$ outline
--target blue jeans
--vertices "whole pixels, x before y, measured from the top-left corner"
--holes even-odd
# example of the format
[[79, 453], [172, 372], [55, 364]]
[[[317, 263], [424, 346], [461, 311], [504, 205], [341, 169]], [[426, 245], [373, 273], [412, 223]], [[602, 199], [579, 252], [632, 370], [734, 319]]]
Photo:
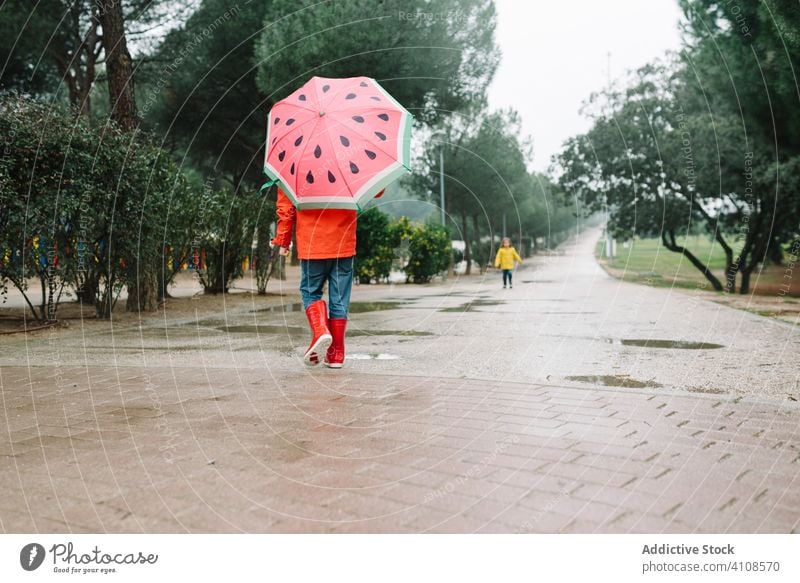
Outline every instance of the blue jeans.
[[512, 285], [512, 276], [513, 270], [509, 269], [504, 269], [502, 270], [503, 274], [503, 285]]
[[324, 282], [328, 281], [329, 309], [329, 317], [336, 319], [346, 319], [348, 315], [353, 278], [353, 257], [342, 258], [301, 260], [301, 269], [300, 292], [305, 310], [314, 302], [322, 299]]

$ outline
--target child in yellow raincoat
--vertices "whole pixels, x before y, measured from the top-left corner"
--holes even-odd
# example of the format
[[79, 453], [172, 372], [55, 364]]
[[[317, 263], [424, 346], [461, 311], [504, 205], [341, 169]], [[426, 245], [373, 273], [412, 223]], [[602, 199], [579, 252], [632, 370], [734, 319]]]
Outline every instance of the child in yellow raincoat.
[[510, 238], [506, 237], [502, 241], [502, 245], [498, 251], [495, 260], [495, 267], [502, 269], [503, 275], [503, 288], [512, 288], [512, 274], [515, 267], [515, 262], [522, 263], [522, 260], [515, 249], [511, 244]]

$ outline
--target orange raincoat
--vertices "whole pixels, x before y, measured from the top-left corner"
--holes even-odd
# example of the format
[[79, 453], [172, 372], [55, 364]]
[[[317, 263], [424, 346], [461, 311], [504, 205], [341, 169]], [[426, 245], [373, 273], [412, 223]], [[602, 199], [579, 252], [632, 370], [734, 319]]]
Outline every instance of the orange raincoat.
[[310, 209], [298, 211], [288, 197], [279, 188], [277, 203], [278, 222], [276, 234], [271, 243], [283, 247], [290, 247], [293, 227], [297, 225], [297, 250], [299, 259], [327, 259], [353, 257], [356, 253], [356, 234], [357, 212], [353, 210], [335, 209]]

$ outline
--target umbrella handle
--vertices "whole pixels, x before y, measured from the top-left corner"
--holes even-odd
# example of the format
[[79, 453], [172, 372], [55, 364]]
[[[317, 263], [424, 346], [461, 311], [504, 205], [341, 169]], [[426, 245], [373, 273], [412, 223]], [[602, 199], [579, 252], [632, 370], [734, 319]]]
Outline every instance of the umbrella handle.
[[273, 180], [269, 180], [262, 184], [262, 185], [259, 190], [259, 193], [262, 193], [264, 190], [269, 188], [276, 184], [279, 181], [276, 179], [271, 179]]

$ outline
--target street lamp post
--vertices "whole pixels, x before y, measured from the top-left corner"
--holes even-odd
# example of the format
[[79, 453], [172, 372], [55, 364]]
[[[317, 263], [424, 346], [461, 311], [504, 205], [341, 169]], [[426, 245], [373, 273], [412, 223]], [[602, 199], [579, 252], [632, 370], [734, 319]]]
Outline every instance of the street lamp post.
[[442, 226], [445, 226], [446, 219], [445, 214], [445, 198], [444, 175], [444, 142], [442, 142], [440, 146], [439, 152], [440, 156], [439, 155], [440, 185], [440, 197], [441, 219]]
[[[446, 228], [445, 192], [444, 179], [444, 152], [446, 133], [441, 130], [437, 130], [431, 137], [431, 139], [438, 139], [440, 143], [439, 152], [439, 169], [440, 179], [439, 183], [440, 189], [440, 206], [441, 222], [442, 226]], [[454, 276], [454, 261], [451, 247], [450, 254], [449, 276]]]

